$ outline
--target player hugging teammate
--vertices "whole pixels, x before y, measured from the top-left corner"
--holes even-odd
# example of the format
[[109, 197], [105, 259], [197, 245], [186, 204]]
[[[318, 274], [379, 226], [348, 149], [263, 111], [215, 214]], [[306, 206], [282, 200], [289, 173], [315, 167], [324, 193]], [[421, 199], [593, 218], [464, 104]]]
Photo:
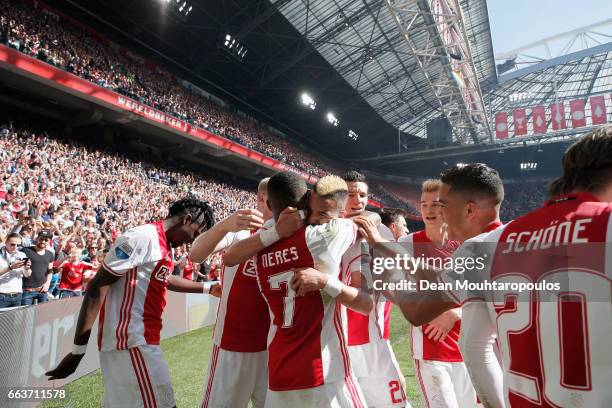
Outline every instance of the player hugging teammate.
[[[100, 313], [98, 346], [105, 385], [105, 407], [175, 407], [169, 372], [160, 352], [159, 339], [166, 290], [217, 294], [220, 302], [208, 370], [202, 389], [202, 408], [246, 408], [250, 401], [255, 408], [408, 407], [403, 378], [389, 342], [389, 313], [393, 302], [411, 324], [412, 353], [426, 407], [607, 407], [612, 402], [612, 354], [605, 351], [612, 328], [612, 255], [606, 244], [612, 242], [612, 127], [600, 127], [571, 146], [563, 157], [563, 176], [551, 185], [551, 199], [539, 209], [502, 226], [498, 216], [505, 194], [499, 173], [482, 163], [447, 169], [439, 179], [424, 182], [420, 206], [426, 229], [395, 241], [392, 233], [380, 223], [379, 215], [367, 212], [368, 184], [358, 172], [322, 177], [310, 191], [302, 176], [285, 171], [259, 183], [257, 209], [242, 209], [216, 224], [208, 204], [190, 199], [174, 202], [166, 219], [129, 230], [117, 239], [85, 295], [77, 326], [73, 349], [48, 376], [62, 379], [74, 372], [85, 352], [92, 324]], [[460, 280], [538, 283], [544, 279], [560, 283], [560, 291], [421, 291], [417, 296], [399, 291], [372, 291], [372, 278], [362, 248], [366, 240], [375, 254], [448, 258], [486, 257], [484, 269], [463, 271], [439, 270], [428, 264], [411, 271], [385, 270], [379, 277], [388, 284], [407, 279], [452, 283]], [[224, 252], [221, 285], [211, 287], [172, 276], [172, 248], [195, 240], [189, 258], [198, 263], [214, 252]]]

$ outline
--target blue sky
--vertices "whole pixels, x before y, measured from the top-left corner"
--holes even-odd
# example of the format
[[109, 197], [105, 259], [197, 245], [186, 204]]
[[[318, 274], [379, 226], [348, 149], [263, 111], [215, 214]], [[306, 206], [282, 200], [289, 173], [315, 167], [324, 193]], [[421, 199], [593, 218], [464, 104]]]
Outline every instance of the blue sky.
[[578, 28], [612, 17], [612, 0], [487, 0], [494, 52], [499, 53], [523, 46], [546, 37]]

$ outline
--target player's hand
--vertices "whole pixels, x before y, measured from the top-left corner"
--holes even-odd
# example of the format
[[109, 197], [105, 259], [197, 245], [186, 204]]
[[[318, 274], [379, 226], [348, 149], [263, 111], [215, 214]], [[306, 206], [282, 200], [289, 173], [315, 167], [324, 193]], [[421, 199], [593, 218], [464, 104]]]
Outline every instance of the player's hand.
[[427, 338], [436, 342], [439, 342], [444, 340], [448, 333], [454, 326], [457, 320], [461, 319], [461, 313], [460, 309], [453, 309], [445, 312], [431, 321], [428, 326], [424, 331], [424, 333], [427, 337]]
[[262, 213], [255, 209], [239, 209], [231, 215], [223, 220], [227, 232], [237, 232], [243, 230], [255, 230], [261, 228], [264, 222]]
[[445, 222], [441, 224], [440, 231], [442, 239], [442, 242], [444, 245], [447, 241], [448, 243], [448, 224]]
[[286, 207], [280, 214], [278, 219], [276, 223], [276, 230], [278, 234], [281, 239], [286, 238], [292, 235], [300, 228], [304, 225], [304, 220], [301, 215], [300, 211], [295, 208], [291, 207]]
[[216, 284], [212, 286], [210, 290], [210, 295], [214, 296], [215, 297], [220, 298], [222, 294], [222, 289], [220, 284]]
[[364, 210], [363, 212], [358, 215], [355, 215], [351, 217], [347, 217], [352, 220], [353, 220], [358, 217], [366, 218], [373, 222], [377, 228], [381, 225], [381, 218], [379, 214], [375, 212], [367, 210]]
[[386, 242], [380, 234], [376, 225], [372, 220], [367, 217], [358, 216], [352, 220], [357, 224], [359, 233], [368, 243], [373, 244], [382, 242]]
[[328, 276], [313, 268], [305, 268], [303, 269], [293, 269], [294, 275], [291, 281], [291, 288], [295, 291], [297, 296], [302, 296], [311, 291], [321, 290], [327, 283]]
[[45, 375], [49, 376], [48, 380], [52, 380], [61, 379], [65, 378], [74, 373], [84, 355], [77, 355], [69, 353], [55, 368], [46, 372]]

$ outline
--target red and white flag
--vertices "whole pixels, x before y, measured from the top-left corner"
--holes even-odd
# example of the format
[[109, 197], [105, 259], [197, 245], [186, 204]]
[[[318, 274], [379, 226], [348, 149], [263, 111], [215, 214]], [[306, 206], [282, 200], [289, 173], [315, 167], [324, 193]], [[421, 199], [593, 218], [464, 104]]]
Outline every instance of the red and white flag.
[[514, 128], [514, 135], [516, 136], [527, 135], [527, 118], [525, 109], [517, 109], [513, 112]]
[[566, 129], [566, 124], [564, 106], [563, 102], [556, 104], [550, 104], [551, 114], [551, 119], [553, 131], [554, 130]]
[[585, 102], [584, 99], [577, 99], [569, 102], [570, 106], [570, 110], [572, 126], [574, 128], [587, 126], [586, 125]]
[[591, 116], [593, 125], [603, 124], [607, 123], [607, 114], [605, 104], [605, 98], [602, 94], [598, 96], [594, 96], [590, 98]]
[[547, 129], [547, 124], [546, 120], [545, 107], [543, 106], [537, 106], [532, 108], [532, 115], [533, 131], [535, 134], [539, 134], [546, 133]]
[[499, 112], [495, 114], [495, 130], [497, 139], [504, 139], [508, 137], [508, 124], [507, 122], [508, 116], [506, 112]]

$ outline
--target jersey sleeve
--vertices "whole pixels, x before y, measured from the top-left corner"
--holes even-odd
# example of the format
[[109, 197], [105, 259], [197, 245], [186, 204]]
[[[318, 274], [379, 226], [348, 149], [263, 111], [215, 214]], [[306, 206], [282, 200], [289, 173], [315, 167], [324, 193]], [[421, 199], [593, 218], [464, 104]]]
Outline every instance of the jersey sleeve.
[[437, 277], [440, 282], [450, 284], [451, 289], [446, 291], [447, 295], [455, 302], [462, 305], [466, 302], [474, 300], [486, 300], [486, 291], [481, 289], [482, 285], [477, 284], [489, 282], [491, 274], [491, 267], [499, 238], [505, 227], [501, 227], [489, 233], [484, 233], [466, 241], [454, 251], [447, 268]]
[[325, 224], [314, 226], [306, 229], [306, 242], [311, 253], [317, 269], [324, 273], [337, 274], [340, 263], [345, 252], [355, 243], [357, 236], [357, 227], [351, 220], [345, 219], [334, 219]]
[[362, 250], [360, 241], [356, 241], [342, 256], [342, 266], [345, 276], [350, 276], [354, 272], [361, 272], [361, 266]]
[[498, 359], [495, 354], [496, 328], [492, 320], [485, 302], [472, 302], [462, 307], [462, 321], [459, 342], [461, 353], [475, 388], [480, 399], [487, 402], [488, 407], [504, 407], [503, 380], [503, 373]]
[[104, 268], [114, 275], [122, 276], [131, 269], [146, 263], [154, 261], [153, 246], [152, 237], [141, 228], [135, 228], [126, 232], [118, 237], [105, 257], [103, 264]]

